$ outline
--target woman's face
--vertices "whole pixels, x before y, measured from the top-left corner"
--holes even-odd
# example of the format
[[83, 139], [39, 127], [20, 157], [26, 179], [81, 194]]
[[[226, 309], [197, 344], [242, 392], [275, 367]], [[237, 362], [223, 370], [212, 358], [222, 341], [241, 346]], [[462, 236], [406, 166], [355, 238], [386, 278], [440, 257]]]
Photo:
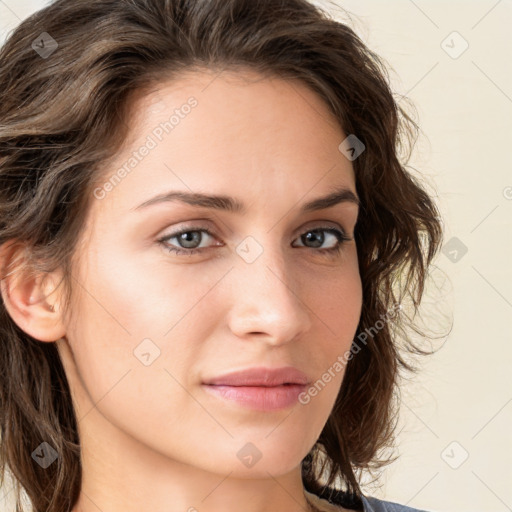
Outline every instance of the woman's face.
[[[337, 149], [346, 136], [335, 123], [321, 99], [300, 83], [266, 79], [246, 72], [245, 77], [259, 80], [243, 81], [242, 75], [195, 73], [161, 87], [137, 101], [131, 136], [95, 190], [72, 282], [76, 295], [65, 337], [57, 342], [72, 389], [83, 444], [101, 437], [116, 447], [128, 441], [137, 446], [141, 464], [147, 452], [216, 473], [259, 479], [295, 469], [317, 440], [331, 412], [345, 372], [336, 363], [350, 348], [361, 314], [362, 294], [355, 240], [338, 242], [336, 231], [353, 237], [358, 214], [357, 203], [345, 200], [319, 209], [302, 210], [305, 204], [344, 188], [357, 195], [351, 162]], [[271, 368], [292, 366], [305, 373], [312, 386], [317, 380], [316, 392], [289, 405], [264, 409], [211, 394], [202, 382], [232, 372], [260, 366]], [[227, 207], [228, 200], [193, 205], [176, 199], [140, 206], [157, 196], [171, 192], [224, 196], [243, 205], [243, 212]]]

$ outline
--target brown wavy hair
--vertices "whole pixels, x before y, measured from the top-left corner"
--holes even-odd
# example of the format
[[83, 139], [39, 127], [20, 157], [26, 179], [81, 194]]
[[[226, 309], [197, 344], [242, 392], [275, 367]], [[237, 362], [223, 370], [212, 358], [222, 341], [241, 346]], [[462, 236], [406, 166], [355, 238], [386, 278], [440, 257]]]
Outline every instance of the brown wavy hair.
[[[362, 471], [375, 471], [395, 458], [381, 457], [381, 451], [394, 445], [397, 410], [397, 393], [400, 370], [417, 371], [401, 354], [431, 354], [413, 343], [405, 329], [414, 325], [408, 315], [397, 314], [377, 330], [374, 326], [408, 295], [415, 309], [420, 305], [430, 264], [441, 244], [442, 230], [437, 207], [420, 180], [406, 169], [420, 127], [400, 105], [391, 89], [385, 61], [367, 48], [349, 25], [336, 19], [329, 11], [304, 0], [57, 0], [25, 19], [12, 32], [0, 50], [0, 247], [17, 248], [19, 257], [0, 271], [2, 279], [18, 271], [34, 277], [61, 269], [66, 300], [64, 312], [70, 303], [74, 259], [95, 184], [101, 181], [104, 164], [121, 148], [128, 134], [130, 107], [135, 96], [186, 71], [206, 69], [215, 71], [253, 69], [265, 76], [302, 81], [324, 100], [346, 134], [355, 134], [366, 148], [353, 164], [361, 207], [355, 231], [364, 302], [356, 336], [374, 329], [348, 365], [334, 408], [315, 446], [301, 464], [305, 488], [322, 496], [338, 482], [339, 489], [360, 505]], [[7, 312], [3, 298], [0, 307], [0, 469], [3, 481], [7, 469], [14, 476], [17, 512], [23, 511], [20, 492], [26, 492], [35, 512], [69, 512], [79, 496], [81, 481], [80, 446], [68, 381], [54, 343], [37, 341], [18, 327]], [[57, 461], [43, 470], [30, 455], [45, 440], [59, 453]], [[41, 56], [32, 45], [46, 31], [59, 45], [50, 55]]]

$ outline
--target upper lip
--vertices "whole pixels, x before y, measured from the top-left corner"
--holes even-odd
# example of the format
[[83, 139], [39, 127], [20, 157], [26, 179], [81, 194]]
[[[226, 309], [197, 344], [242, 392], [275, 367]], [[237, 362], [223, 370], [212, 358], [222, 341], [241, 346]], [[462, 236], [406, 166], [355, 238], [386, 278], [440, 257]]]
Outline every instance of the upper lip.
[[277, 386], [285, 384], [289, 384], [304, 385], [310, 383], [306, 374], [291, 366], [278, 368], [255, 367], [240, 371], [233, 372], [206, 380], [202, 384], [211, 385], [250, 386]]

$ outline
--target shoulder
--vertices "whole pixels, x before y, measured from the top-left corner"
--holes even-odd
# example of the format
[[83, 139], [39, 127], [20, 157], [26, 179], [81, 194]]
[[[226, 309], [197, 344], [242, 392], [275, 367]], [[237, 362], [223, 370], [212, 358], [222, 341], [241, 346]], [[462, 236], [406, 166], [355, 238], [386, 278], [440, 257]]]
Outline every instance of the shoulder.
[[420, 509], [413, 508], [393, 502], [382, 500], [372, 497], [368, 497], [362, 496], [362, 499], [364, 507], [364, 512], [429, 512], [424, 510]]
[[325, 487], [319, 495], [304, 490], [307, 500], [322, 512], [423, 512], [430, 512], [425, 510], [410, 507], [393, 502], [379, 499], [374, 497], [361, 495], [361, 497], [328, 487]]

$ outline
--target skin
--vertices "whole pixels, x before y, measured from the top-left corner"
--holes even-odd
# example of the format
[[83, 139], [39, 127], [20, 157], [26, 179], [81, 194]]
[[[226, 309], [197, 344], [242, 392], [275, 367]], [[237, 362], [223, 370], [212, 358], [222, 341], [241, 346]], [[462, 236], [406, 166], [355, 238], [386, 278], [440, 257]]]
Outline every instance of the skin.
[[[327, 224], [353, 236], [359, 206], [348, 201], [321, 211], [299, 214], [300, 205], [344, 185], [357, 195], [352, 163], [337, 149], [345, 137], [320, 97], [300, 83], [262, 77], [249, 71], [215, 74], [197, 71], [172, 82], [165, 82], [135, 101], [129, 141], [104, 172], [107, 180], [146, 140], [150, 132], [193, 95], [199, 103], [105, 198], [92, 200], [73, 275], [74, 298], [70, 318], [62, 313], [60, 289], [51, 294], [59, 280], [59, 273], [1, 288], [9, 313], [22, 329], [41, 341], [56, 342], [70, 383], [82, 448], [83, 481], [79, 499], [72, 512], [137, 512], [141, 511], [262, 512], [273, 510], [296, 512], [308, 510], [299, 466], [318, 438], [332, 409], [345, 372], [338, 372], [310, 402], [275, 411], [254, 411], [207, 394], [200, 383], [207, 378], [255, 366], [295, 366], [316, 382], [352, 344], [361, 312], [362, 292], [355, 241], [342, 242], [341, 252], [330, 256], [319, 251], [336, 245], [336, 238], [323, 230], [324, 241], [320, 248], [308, 242], [304, 235]], [[224, 194], [238, 198], [249, 209], [245, 215], [175, 203], [163, 203], [136, 211], [131, 210], [153, 196], [171, 190]], [[192, 256], [171, 254], [157, 239], [191, 225], [210, 228], [214, 236], [195, 232], [203, 252]], [[160, 355], [146, 367], [133, 352], [147, 337], [160, 349]], [[264, 251], [250, 264], [237, 253], [236, 247], [250, 235]], [[248, 442], [257, 447], [262, 457], [249, 468], [236, 455]], [[185, 248], [175, 237], [167, 245]]]

